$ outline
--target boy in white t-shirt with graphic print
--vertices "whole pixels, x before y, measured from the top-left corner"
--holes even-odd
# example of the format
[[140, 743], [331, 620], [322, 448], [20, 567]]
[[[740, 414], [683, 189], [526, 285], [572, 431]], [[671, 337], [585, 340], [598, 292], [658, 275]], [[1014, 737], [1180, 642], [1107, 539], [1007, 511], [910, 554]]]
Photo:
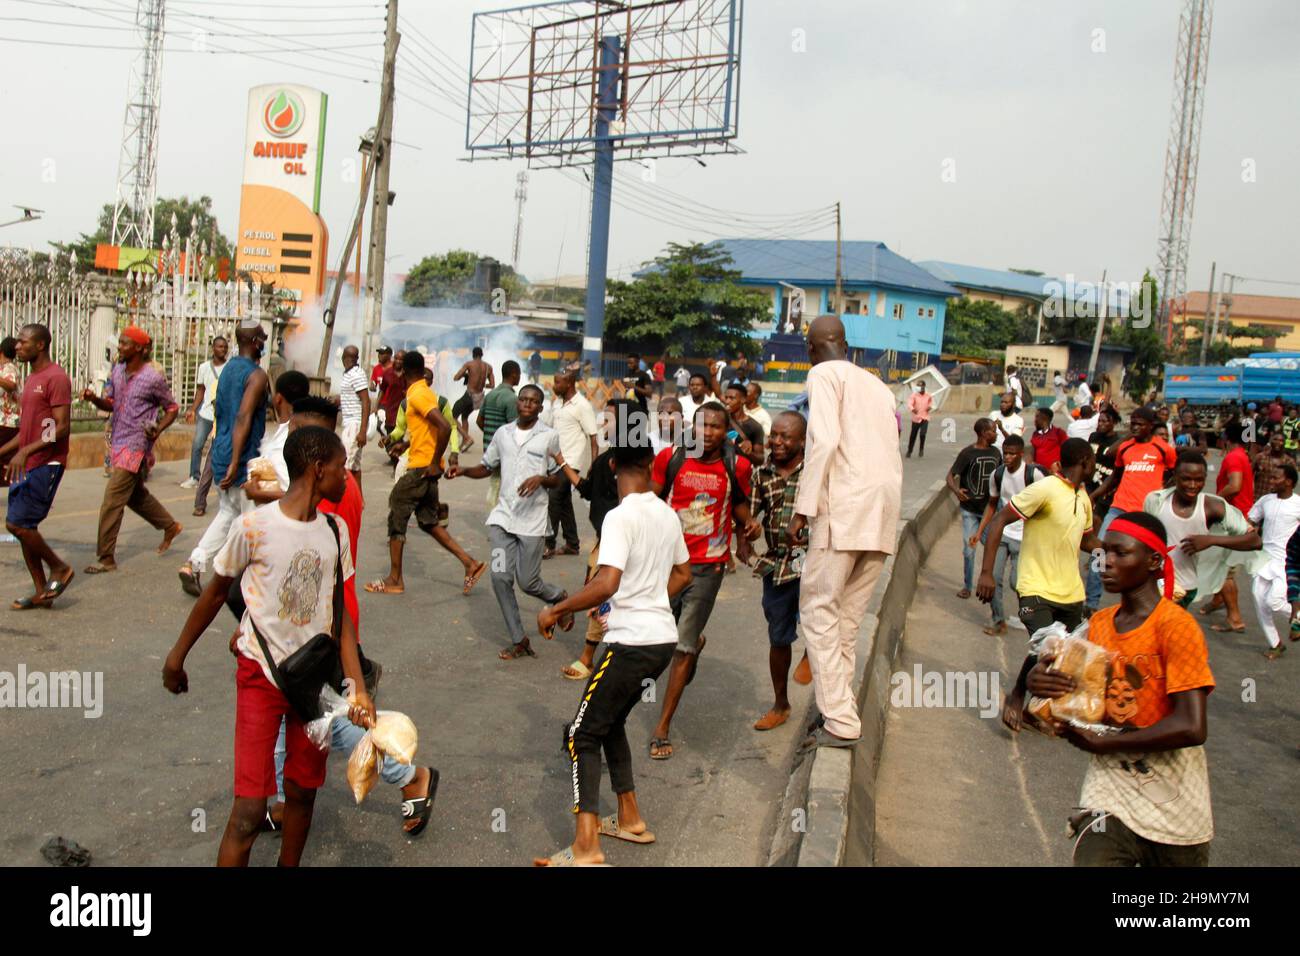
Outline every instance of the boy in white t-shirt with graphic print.
[[[277, 794], [274, 753], [282, 719], [286, 720], [285, 808], [279, 865], [297, 866], [309, 833], [316, 789], [324, 782], [327, 751], [317, 748], [306, 736], [304, 723], [279, 688], [274, 669], [319, 633], [333, 633], [338, 641], [343, 672], [356, 689], [348, 719], [364, 727], [374, 724], [374, 705], [364, 688], [355, 625], [350, 616], [333, 607], [336, 579], [345, 581], [354, 575], [346, 524], [332, 524], [316, 509], [321, 500], [340, 501], [346, 481], [344, 445], [331, 430], [309, 425], [290, 433], [283, 448], [290, 478], [289, 490], [277, 501], [243, 514], [235, 523], [213, 565], [214, 574], [194, 606], [163, 667], [163, 685], [175, 695], [188, 691], [185, 657], [222, 609], [231, 583], [243, 572], [241, 587], [246, 606], [237, 642], [234, 804], [219, 849], [218, 866], [246, 866], [254, 840], [265, 817], [267, 798]], [[259, 634], [273, 658], [273, 666], [262, 655]]]

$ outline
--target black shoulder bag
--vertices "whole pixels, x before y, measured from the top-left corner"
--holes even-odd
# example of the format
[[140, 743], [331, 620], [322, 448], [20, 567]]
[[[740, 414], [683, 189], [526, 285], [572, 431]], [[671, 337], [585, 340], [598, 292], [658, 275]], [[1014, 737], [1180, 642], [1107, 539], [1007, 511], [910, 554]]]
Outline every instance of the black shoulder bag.
[[[306, 723], [322, 716], [319, 693], [326, 684], [341, 694], [344, 679], [340, 650], [341, 624], [344, 611], [341, 545], [337, 523], [331, 515], [326, 514], [325, 518], [335, 538], [337, 551], [333, 598], [333, 617], [331, 633], [318, 633], [277, 666], [263, 637], [250, 616], [249, 621], [277, 686], [284, 695], [297, 715]], [[358, 647], [363, 676], [368, 692], [373, 694], [379, 669], [365, 658]]]

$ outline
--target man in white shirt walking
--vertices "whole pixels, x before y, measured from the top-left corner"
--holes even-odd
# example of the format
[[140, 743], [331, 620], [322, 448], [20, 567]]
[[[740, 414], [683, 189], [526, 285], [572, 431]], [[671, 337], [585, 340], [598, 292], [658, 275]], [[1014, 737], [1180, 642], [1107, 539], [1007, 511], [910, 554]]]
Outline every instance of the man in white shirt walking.
[[820, 316], [808, 326], [807, 342], [812, 368], [807, 378], [810, 412], [804, 470], [795, 502], [795, 514], [786, 529], [786, 546], [802, 544], [808, 530], [799, 606], [818, 705], [825, 723], [814, 735], [815, 744], [850, 748], [861, 736], [860, 719], [852, 689], [859, 626], [887, 556], [893, 552], [901, 503], [902, 467], [893, 392], [878, 378], [847, 360], [848, 350], [843, 323], [835, 316]]
[[361, 488], [361, 455], [367, 439], [367, 428], [371, 407], [367, 378], [359, 365], [359, 353], [357, 347], [349, 345], [343, 349], [341, 360], [344, 371], [339, 388], [342, 437], [348, 456], [346, 466]]
[[[587, 398], [577, 392], [572, 374], [562, 371], [553, 378], [554, 399], [542, 417], [542, 422], [556, 430], [562, 455], [568, 464], [584, 478], [597, 453], [597, 429], [594, 411]], [[576, 519], [572, 501], [572, 483], [567, 480], [548, 490], [548, 528], [545, 540], [544, 560], [559, 554], [576, 555], [581, 551]], [[562, 531], [565, 541], [564, 550], [556, 551], [557, 537]]]
[[[573, 843], [548, 858], [535, 858], [536, 866], [600, 865], [604, 860], [598, 837], [607, 836], [637, 844], [655, 842], [637, 803], [625, 721], [648, 685], [658, 679], [671, 661], [677, 641], [677, 629], [669, 602], [691, 582], [690, 558], [680, 524], [671, 508], [651, 490], [652, 450], [644, 440], [615, 445], [613, 453], [620, 504], [606, 514], [602, 523], [599, 562], [595, 573], [581, 591], [538, 613], [538, 630], [549, 640], [562, 616], [599, 606], [608, 600], [610, 606], [600, 659], [588, 680], [565, 738], [570, 761], [576, 831]], [[617, 813], [599, 817], [599, 788], [602, 750], [617, 800]]]
[[[557, 431], [538, 421], [545, 395], [539, 387], [528, 383], [518, 393], [518, 417], [497, 430], [479, 465], [466, 468], [454, 464], [445, 471], [448, 481], [460, 476], [484, 480], [499, 471], [501, 483], [498, 501], [486, 520], [492, 557], [491, 580], [512, 644], [498, 655], [503, 661], [536, 656], [523, 629], [513, 583], [517, 582], [524, 592], [552, 605], [568, 596], [564, 590], [541, 579], [543, 543], [547, 528], [548, 498], [535, 492], [540, 488], [549, 489], [565, 479], [555, 458], [562, 459]], [[566, 631], [572, 629], [572, 614], [562, 615], [561, 628]]]
[[1300, 497], [1293, 493], [1297, 482], [1297, 468], [1287, 460], [1271, 472], [1272, 492], [1257, 499], [1246, 518], [1261, 533], [1264, 551], [1270, 556], [1267, 562], [1252, 578], [1252, 594], [1258, 618], [1270, 648], [1264, 655], [1270, 661], [1279, 659], [1285, 650], [1274, 621], [1275, 613], [1290, 613], [1291, 607], [1287, 595], [1286, 566], [1286, 548], [1291, 536], [1300, 524]]

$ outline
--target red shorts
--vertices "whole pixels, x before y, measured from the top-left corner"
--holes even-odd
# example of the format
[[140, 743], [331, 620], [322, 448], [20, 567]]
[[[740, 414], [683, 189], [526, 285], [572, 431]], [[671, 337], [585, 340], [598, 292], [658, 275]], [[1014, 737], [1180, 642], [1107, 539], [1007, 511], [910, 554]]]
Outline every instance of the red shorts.
[[234, 795], [238, 798], [263, 798], [276, 796], [277, 791], [274, 761], [274, 753], [282, 718], [286, 718], [286, 760], [284, 770], [284, 779], [306, 789], [317, 789], [325, 782], [328, 751], [317, 748], [306, 735], [305, 726], [277, 687], [267, 679], [259, 663], [242, 655], [238, 659], [236, 678], [237, 689], [234, 767]]

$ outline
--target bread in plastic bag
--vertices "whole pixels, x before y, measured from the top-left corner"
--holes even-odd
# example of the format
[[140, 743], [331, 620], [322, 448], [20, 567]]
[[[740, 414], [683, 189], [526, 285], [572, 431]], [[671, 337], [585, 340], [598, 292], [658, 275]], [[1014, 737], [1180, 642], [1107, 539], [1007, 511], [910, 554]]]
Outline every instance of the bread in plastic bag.
[[378, 781], [380, 756], [375, 746], [370, 731], [362, 736], [349, 758], [347, 769], [347, 781], [356, 801], [359, 805]]
[[378, 711], [375, 725], [370, 732], [376, 747], [384, 754], [406, 765], [410, 765], [414, 757], [418, 741], [418, 737], [415, 725], [404, 713], [390, 711]]
[[1073, 677], [1076, 683], [1075, 690], [1057, 699], [1030, 697], [1025, 711], [1043, 724], [1048, 732], [1054, 733], [1063, 722], [1089, 729], [1101, 724], [1105, 713], [1105, 694], [1113, 653], [1087, 639], [1088, 626], [1086, 621], [1068, 634], [1064, 625], [1056, 622], [1035, 632], [1030, 641], [1031, 652], [1040, 657], [1054, 656], [1049, 669]]

